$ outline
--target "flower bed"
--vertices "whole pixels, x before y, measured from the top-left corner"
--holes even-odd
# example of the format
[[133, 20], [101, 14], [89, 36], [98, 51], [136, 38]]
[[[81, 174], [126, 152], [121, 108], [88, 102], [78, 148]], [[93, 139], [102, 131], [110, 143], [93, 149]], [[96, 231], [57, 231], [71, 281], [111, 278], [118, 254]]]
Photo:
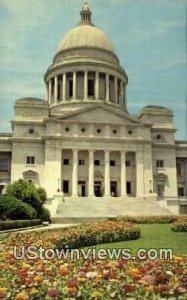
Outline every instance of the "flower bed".
[[71, 228], [65, 230], [62, 238], [57, 242], [56, 247], [59, 248], [64, 248], [68, 246], [70, 248], [78, 248], [87, 246], [91, 246], [103, 243], [109, 243], [129, 240], [138, 239], [140, 236], [140, 227], [134, 224], [124, 222], [124, 221], [105, 221], [96, 223], [92, 224], [89, 224], [82, 226]]
[[124, 299], [157, 299], [185, 299], [187, 282], [186, 260], [185, 257], [174, 256], [172, 261], [166, 260], [147, 260], [141, 261], [136, 259], [134, 260], [90, 260], [61, 260], [57, 259], [47, 260], [43, 260], [39, 259], [33, 260], [25, 258], [22, 260], [16, 260], [13, 255], [13, 245], [16, 245], [20, 250], [22, 245], [26, 247], [30, 245], [42, 246], [46, 248], [54, 248], [57, 242], [62, 236], [66, 230], [52, 230], [38, 231], [26, 233], [16, 233], [10, 235], [0, 243], [0, 299], [31, 300], [47, 299], [67, 300], [74, 299], [91, 300], [95, 299], [106, 300], [113, 299], [117, 300]]
[[185, 218], [182, 219], [177, 221], [173, 223], [171, 228], [173, 231], [180, 232], [187, 232], [187, 219]]
[[109, 220], [114, 220], [112, 221], [118, 220], [116, 221], [120, 220], [124, 221], [129, 222], [140, 224], [153, 223], [172, 223], [178, 220], [184, 220], [184, 218], [187, 222], [187, 216], [185, 215], [176, 216], [174, 215], [165, 215], [161, 216], [138, 216], [134, 217], [128, 216], [119, 216], [116, 218], [109, 218]]

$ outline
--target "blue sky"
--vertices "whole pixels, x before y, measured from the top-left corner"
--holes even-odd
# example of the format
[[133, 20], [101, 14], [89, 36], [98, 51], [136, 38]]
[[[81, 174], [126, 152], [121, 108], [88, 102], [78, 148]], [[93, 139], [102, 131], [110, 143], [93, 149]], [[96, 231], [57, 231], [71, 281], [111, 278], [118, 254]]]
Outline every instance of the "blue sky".
[[[129, 81], [127, 90], [128, 110], [132, 113], [138, 113], [144, 105], [160, 105], [165, 106], [173, 110], [175, 115], [175, 125], [178, 130], [176, 139], [187, 139], [187, 114], [186, 91], [186, 80], [187, 76], [186, 65], [186, 0], [89, 0], [93, 15], [93, 22], [108, 35], [112, 41], [117, 54], [129, 77]], [[30, 96], [44, 98], [46, 94], [43, 76], [48, 67], [51, 63], [59, 44], [65, 33], [76, 25], [79, 20], [79, 13], [83, 0], [0, 0], [0, 128], [0, 132], [10, 132], [10, 122], [13, 118], [13, 104], [19, 98]]]

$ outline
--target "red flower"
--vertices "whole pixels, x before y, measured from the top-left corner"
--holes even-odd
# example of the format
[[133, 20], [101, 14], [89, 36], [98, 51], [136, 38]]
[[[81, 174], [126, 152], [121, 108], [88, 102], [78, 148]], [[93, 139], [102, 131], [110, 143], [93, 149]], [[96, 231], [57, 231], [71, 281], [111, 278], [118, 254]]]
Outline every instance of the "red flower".
[[71, 280], [67, 282], [67, 287], [71, 289], [74, 288], [78, 289], [78, 285], [76, 281], [75, 280]]
[[58, 297], [59, 293], [58, 290], [54, 289], [50, 289], [48, 292], [48, 296], [52, 298]]
[[125, 292], [127, 293], [131, 293], [135, 291], [136, 289], [136, 285], [132, 284], [127, 284], [122, 287]]

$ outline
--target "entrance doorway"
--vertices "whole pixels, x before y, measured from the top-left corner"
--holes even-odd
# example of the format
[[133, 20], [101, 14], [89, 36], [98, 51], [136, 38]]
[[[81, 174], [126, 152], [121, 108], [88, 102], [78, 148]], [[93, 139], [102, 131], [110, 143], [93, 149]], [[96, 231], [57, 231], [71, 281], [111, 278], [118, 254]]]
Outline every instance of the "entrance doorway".
[[116, 197], [117, 197], [117, 182], [115, 181], [111, 181], [110, 184], [110, 188], [111, 196]]
[[84, 181], [78, 181], [78, 195], [82, 197], [85, 197], [86, 195], [86, 182]]
[[159, 198], [163, 198], [164, 196], [164, 185], [160, 184], [158, 184], [157, 187], [157, 194]]
[[127, 194], [131, 194], [132, 193], [131, 182], [129, 181], [127, 181], [126, 186]]
[[96, 197], [101, 197], [102, 196], [101, 193], [101, 182], [99, 181], [95, 181], [94, 184], [94, 193]]

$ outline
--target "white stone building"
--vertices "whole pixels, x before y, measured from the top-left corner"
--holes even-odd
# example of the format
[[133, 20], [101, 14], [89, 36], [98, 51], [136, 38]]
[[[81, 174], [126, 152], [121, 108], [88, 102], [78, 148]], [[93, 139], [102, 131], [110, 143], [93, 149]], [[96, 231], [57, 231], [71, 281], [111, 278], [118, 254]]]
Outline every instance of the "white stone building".
[[84, 198], [91, 203], [101, 197], [118, 201], [134, 199], [141, 205], [141, 200], [154, 201], [160, 204], [159, 199], [163, 199], [162, 204], [170, 206], [172, 212], [186, 211], [187, 181], [187, 141], [175, 141], [175, 134], [176, 130], [173, 123], [173, 114], [171, 110], [164, 107], [154, 106], [147, 106], [137, 115], [128, 114], [126, 92], [128, 81], [127, 74], [120, 64], [119, 59], [115, 53], [111, 42], [100, 29], [93, 25], [91, 18], [92, 13], [86, 2], [81, 11], [81, 21], [76, 27], [66, 34], [61, 43], [51, 65], [47, 70], [44, 77], [47, 89], [47, 99], [38, 99], [28, 98], [17, 100], [15, 104], [15, 117], [12, 123], [13, 132], [9, 134], [0, 134], [0, 189], [2, 193], [7, 184], [21, 178], [31, 181], [45, 188], [51, 201], [51, 207], [58, 206], [55, 199], [76, 199], [84, 202]]

